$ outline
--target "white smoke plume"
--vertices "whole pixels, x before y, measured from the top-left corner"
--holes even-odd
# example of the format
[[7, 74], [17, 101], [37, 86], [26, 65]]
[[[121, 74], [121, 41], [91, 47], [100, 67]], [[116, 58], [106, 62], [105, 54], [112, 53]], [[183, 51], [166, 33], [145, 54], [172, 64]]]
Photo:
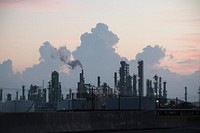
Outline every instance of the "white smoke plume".
[[75, 60], [71, 61], [71, 53], [67, 48], [66, 46], [63, 46], [58, 49], [53, 47], [49, 42], [45, 42], [43, 46], [41, 46], [40, 51], [41, 51], [41, 55], [40, 60], [44, 61], [48, 61], [49, 59], [49, 58], [53, 60], [57, 60], [58, 59], [64, 63], [70, 66], [70, 67], [68, 68], [73, 69], [78, 66], [80, 66], [82, 69], [82, 65], [80, 61], [79, 60]]

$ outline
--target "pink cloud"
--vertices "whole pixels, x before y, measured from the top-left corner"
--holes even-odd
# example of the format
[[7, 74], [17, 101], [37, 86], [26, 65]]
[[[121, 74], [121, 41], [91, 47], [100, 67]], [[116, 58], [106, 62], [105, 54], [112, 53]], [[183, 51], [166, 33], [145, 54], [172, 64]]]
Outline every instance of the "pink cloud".
[[190, 59], [195, 59], [200, 60], [200, 49], [193, 49], [189, 50], [181, 51], [175, 50], [177, 51], [171, 51], [172, 54], [176, 57], [186, 57]]
[[200, 49], [191, 49], [193, 50], [177, 51], [171, 51], [171, 53], [172, 53], [174, 57], [173, 61], [174, 63], [168, 67], [170, 70], [174, 72], [187, 74], [192, 73], [199, 69], [200, 65]]
[[183, 75], [188, 74], [189, 74], [193, 73], [199, 69], [199, 65], [194, 65], [196, 66], [192, 65], [193, 66], [189, 65], [185, 66], [179, 65], [173, 65], [175, 66], [171, 66], [167, 68], [171, 70], [170, 71], [178, 73]]
[[199, 46], [198, 47], [200, 46], [200, 33], [195, 33], [193, 34], [188, 34], [181, 37], [175, 38], [172, 40], [177, 40], [185, 43], [189, 43], [190, 47], [194, 46], [193, 47]]
[[182, 41], [188, 42], [193, 44], [194, 45], [200, 45], [200, 37], [185, 37], [187, 38], [182, 38]]
[[70, 10], [74, 11], [80, 9], [81, 6], [75, 2], [70, 1], [58, 0], [4, 0], [0, 1], [0, 9], [12, 9], [34, 11], [49, 11], [66, 10]]

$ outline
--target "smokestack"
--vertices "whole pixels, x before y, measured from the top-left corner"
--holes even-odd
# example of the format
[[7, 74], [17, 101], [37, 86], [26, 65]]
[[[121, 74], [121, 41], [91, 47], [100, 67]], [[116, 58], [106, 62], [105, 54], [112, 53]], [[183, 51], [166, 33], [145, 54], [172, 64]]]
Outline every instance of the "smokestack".
[[16, 99], [18, 102], [18, 90], [16, 93]]
[[185, 87], [185, 102], [187, 102], [187, 87]]
[[165, 80], [163, 83], [163, 98], [165, 98], [166, 100], [167, 96], [167, 92], [166, 87], [167, 82]]
[[144, 94], [143, 87], [143, 81], [144, 83], [143, 78], [143, 60], [139, 60], [138, 63], [138, 86], [139, 92], [139, 96], [143, 96], [144, 95], [143, 92]]
[[159, 77], [159, 98], [163, 97], [162, 96], [162, 79], [163, 78]]
[[69, 92], [69, 98], [71, 101], [72, 97], [72, 91], [70, 87]]
[[154, 77], [155, 82], [154, 80], [154, 86], [156, 98], [158, 97], [158, 91], [157, 93], [158, 87], [158, 76], [156, 74]]
[[154, 97], [154, 92], [152, 86], [152, 80], [150, 80], [149, 83], [150, 87], [149, 85], [150, 89], [150, 96], [153, 97]]
[[100, 87], [100, 76], [98, 76], [97, 79], [97, 86]]
[[42, 89], [44, 89], [44, 81], [43, 79], [42, 85]]
[[143, 60], [139, 60], [138, 63], [138, 82], [139, 96], [139, 109], [142, 109], [142, 98], [144, 95], [143, 81], [144, 83], [143, 76]]
[[117, 72], [115, 72], [114, 75], [114, 86], [117, 87]]
[[3, 91], [4, 90], [0, 89], [0, 101], [2, 101], [3, 97]]
[[146, 96], [149, 97], [150, 97], [150, 80], [148, 78], [146, 81]]
[[46, 101], [47, 95], [47, 91], [44, 87], [43, 92], [43, 102], [46, 103], [47, 99]]
[[25, 87], [26, 86], [22, 85], [22, 100], [25, 100]]
[[133, 74], [133, 96], [137, 96], [137, 75], [135, 74]]
[[84, 81], [84, 73], [83, 68], [80, 74], [80, 82], [83, 81]]

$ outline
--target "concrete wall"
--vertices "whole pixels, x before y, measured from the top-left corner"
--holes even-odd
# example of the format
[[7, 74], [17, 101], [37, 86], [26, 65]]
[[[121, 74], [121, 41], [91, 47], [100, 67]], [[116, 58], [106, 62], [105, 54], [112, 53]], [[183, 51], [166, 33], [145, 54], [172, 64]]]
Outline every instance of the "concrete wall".
[[124, 130], [129, 129], [162, 128], [187, 127], [198, 127], [200, 124], [200, 116], [157, 116], [154, 111], [89, 111], [89, 112], [86, 111], [82, 112], [49, 112], [27, 113], [4, 113], [0, 114], [0, 133], [14, 133], [18, 132], [23, 133], [27, 133], [60, 132], [86, 131], [107, 130]]

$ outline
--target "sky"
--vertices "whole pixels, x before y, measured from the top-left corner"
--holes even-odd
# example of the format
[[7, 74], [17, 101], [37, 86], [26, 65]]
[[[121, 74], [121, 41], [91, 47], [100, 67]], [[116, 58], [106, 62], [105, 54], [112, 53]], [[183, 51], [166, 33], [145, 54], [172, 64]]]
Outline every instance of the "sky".
[[[194, 78], [199, 76], [200, 63], [200, 1], [198, 0], [110, 0], [21, 0], [0, 0], [0, 63], [1, 67], [0, 72], [3, 73], [4, 69], [3, 64], [9, 68], [9, 72], [14, 76], [13, 79], [19, 79], [19, 77], [30, 78], [34, 73], [43, 71], [49, 62], [49, 57], [48, 52], [44, 53], [45, 49], [50, 49], [56, 53], [54, 50], [65, 49], [64, 51], [71, 55], [68, 60], [74, 59], [82, 61], [83, 67], [90, 69], [92, 59], [88, 60], [90, 55], [86, 55], [87, 52], [94, 56], [94, 60], [98, 59], [102, 61], [101, 52], [97, 52], [99, 47], [109, 57], [105, 63], [111, 62], [113, 60], [119, 63], [119, 61], [126, 58], [134, 67], [136, 60], [140, 57], [151, 56], [156, 49], [159, 55], [152, 56], [158, 59], [147, 65], [156, 67], [155, 74], [159, 73], [168, 75], [169, 80], [182, 75], [186, 79], [190, 77]], [[104, 36], [99, 36], [104, 40], [101, 47], [89, 45], [91, 42], [96, 43], [95, 40], [100, 33], [107, 34], [114, 40], [110, 40]], [[68, 69], [64, 65], [61, 71], [62, 62], [54, 62], [56, 65], [51, 69], [59, 67], [60, 72], [70, 73]], [[3, 84], [0, 86], [11, 87], [10, 83], [1, 79]], [[194, 91], [199, 83], [195, 82], [192, 92], [196, 97], [196, 92]], [[108, 71], [112, 68], [102, 69], [102, 77], [104, 71]], [[51, 75], [48, 70], [44, 75]], [[25, 83], [22, 78], [19, 83]], [[146, 58], [147, 62], [152, 59]], [[101, 62], [97, 65], [101, 67]], [[94, 71], [94, 75], [99, 74]], [[149, 72], [149, 77], [153, 77]], [[152, 52], [149, 56], [148, 52]], [[88, 78], [88, 81], [93, 79]], [[107, 54], [105, 50], [109, 51]]]

